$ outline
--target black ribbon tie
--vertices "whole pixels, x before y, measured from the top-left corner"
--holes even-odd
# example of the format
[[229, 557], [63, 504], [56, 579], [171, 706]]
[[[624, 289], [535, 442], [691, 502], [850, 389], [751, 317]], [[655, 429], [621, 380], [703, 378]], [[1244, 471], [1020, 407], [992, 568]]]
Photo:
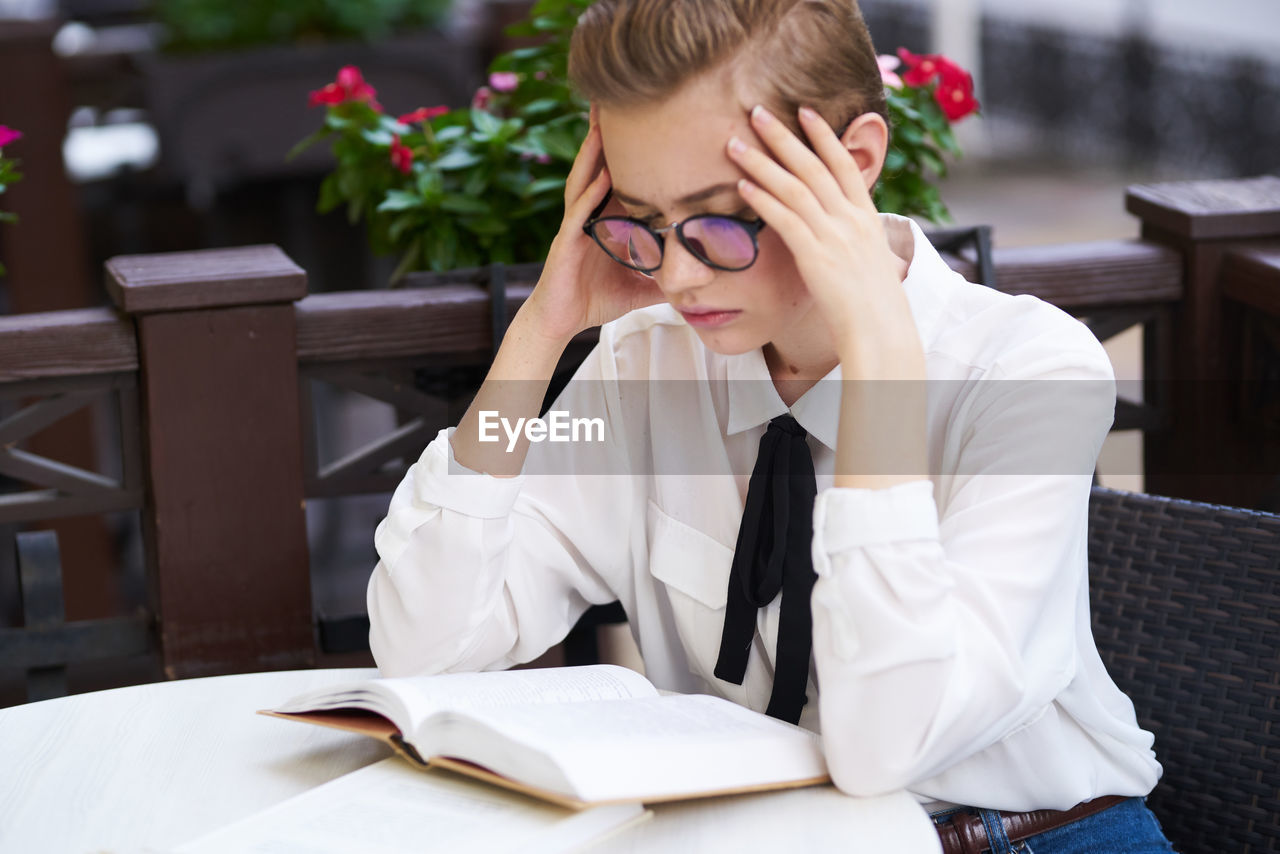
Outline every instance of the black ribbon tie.
[[811, 593], [816, 577], [812, 564], [813, 508], [816, 496], [816, 478], [804, 428], [789, 414], [772, 419], [762, 439], [750, 481], [730, 573], [724, 626], [715, 677], [734, 684], [742, 684], [754, 635], [758, 609], [766, 606], [781, 592], [780, 612], [774, 683], [766, 714], [796, 724], [806, 700], [812, 641]]

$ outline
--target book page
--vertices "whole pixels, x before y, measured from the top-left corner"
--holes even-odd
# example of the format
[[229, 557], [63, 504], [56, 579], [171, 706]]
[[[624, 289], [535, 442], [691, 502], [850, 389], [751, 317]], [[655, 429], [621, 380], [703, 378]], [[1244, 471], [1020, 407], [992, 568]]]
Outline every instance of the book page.
[[352, 854], [400, 854], [440, 852], [572, 852], [642, 816], [644, 811], [635, 805], [611, 806], [576, 812], [442, 772], [414, 770], [399, 759], [389, 758], [339, 778], [178, 848], [178, 854]]
[[291, 699], [274, 710], [280, 712], [295, 712], [355, 708], [377, 712], [389, 718], [407, 735], [412, 735], [430, 715], [442, 711], [463, 711], [480, 707], [554, 703], [566, 703], [657, 696], [657, 690], [643, 676], [627, 668], [615, 665], [591, 665], [587, 666], [448, 674], [378, 679], [311, 692]]
[[532, 761], [518, 761], [519, 767], [502, 767], [522, 759], [510, 745], [519, 745], [521, 752], [549, 757], [574, 791], [566, 793], [587, 800], [654, 799], [826, 777], [827, 772], [819, 738], [815, 734], [719, 698], [703, 695], [677, 695], [634, 700], [583, 702], [559, 706], [497, 707], [470, 710], [461, 726], [447, 727], [447, 744], [457, 755], [504, 774], [555, 789], [555, 775], [541, 775]]

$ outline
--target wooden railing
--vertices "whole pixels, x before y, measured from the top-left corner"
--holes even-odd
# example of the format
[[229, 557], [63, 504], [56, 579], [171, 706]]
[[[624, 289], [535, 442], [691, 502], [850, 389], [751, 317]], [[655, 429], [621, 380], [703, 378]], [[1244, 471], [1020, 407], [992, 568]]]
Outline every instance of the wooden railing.
[[[170, 678], [312, 665], [326, 648], [313, 608], [304, 508], [306, 500], [389, 490], [439, 427], [457, 420], [494, 348], [494, 332], [528, 295], [537, 272], [509, 270], [506, 277], [453, 277], [429, 287], [306, 296], [305, 273], [273, 246], [116, 258], [107, 264], [108, 288], [118, 308], [0, 318], [0, 396], [25, 403], [0, 425], [0, 472], [33, 488], [0, 495], [0, 521], [22, 522], [133, 507], [141, 510], [151, 592], [148, 622]], [[1144, 218], [1144, 239], [996, 251], [994, 284], [1003, 291], [1036, 295], [1082, 317], [1103, 340], [1136, 324], [1145, 327], [1145, 405], [1120, 407], [1117, 426], [1146, 430], [1146, 474], [1151, 491], [1253, 506], [1275, 487], [1280, 438], [1258, 425], [1232, 380], [1276, 371], [1256, 350], [1280, 341], [1280, 178], [1130, 189], [1129, 208]], [[109, 478], [34, 458], [17, 444], [89, 395], [117, 394], [122, 421], [122, 478]], [[320, 460], [308, 388], [319, 379], [390, 403], [400, 415], [394, 430], [337, 459]], [[47, 654], [33, 654], [28, 629], [0, 628], [0, 661], [26, 667], [56, 667]], [[80, 629], [46, 621], [41, 635], [45, 651]], [[565, 359], [569, 365], [590, 345], [588, 334]], [[974, 259], [955, 258], [965, 272]], [[1280, 401], [1268, 413], [1274, 428]]]

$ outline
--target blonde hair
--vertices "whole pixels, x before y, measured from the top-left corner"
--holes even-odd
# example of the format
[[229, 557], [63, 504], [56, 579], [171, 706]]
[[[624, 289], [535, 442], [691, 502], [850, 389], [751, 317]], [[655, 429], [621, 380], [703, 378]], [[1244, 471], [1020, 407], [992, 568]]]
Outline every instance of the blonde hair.
[[569, 81], [585, 99], [607, 106], [623, 107], [655, 102], [672, 94], [694, 77], [725, 66], [738, 82], [751, 86], [774, 113], [797, 131], [796, 111], [801, 105], [816, 109], [839, 134], [858, 115], [872, 111], [888, 119], [883, 84], [875, 50], [856, 0], [596, 0], [580, 17], [572, 37], [569, 58]]

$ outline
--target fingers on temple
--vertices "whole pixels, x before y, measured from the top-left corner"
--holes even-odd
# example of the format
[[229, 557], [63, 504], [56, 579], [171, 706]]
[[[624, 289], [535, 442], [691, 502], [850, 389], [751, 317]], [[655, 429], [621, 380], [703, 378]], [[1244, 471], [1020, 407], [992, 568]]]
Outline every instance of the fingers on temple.
[[565, 190], [565, 200], [567, 205], [572, 205], [585, 191], [598, 174], [598, 170], [602, 168], [602, 148], [598, 126], [593, 125], [589, 131], [580, 148], [566, 181]]
[[766, 191], [775, 199], [787, 205], [792, 211], [812, 221], [826, 215], [822, 204], [803, 180], [775, 161], [762, 151], [747, 144], [737, 137], [729, 139], [728, 148], [729, 156], [743, 169], [754, 184]]
[[843, 192], [828, 163], [807, 146], [784, 124], [761, 105], [752, 109], [751, 118], [753, 128], [777, 158], [782, 167], [801, 181], [829, 213], [837, 213], [843, 198]]
[[749, 180], [740, 180], [738, 186], [739, 194], [765, 222], [769, 223], [770, 228], [777, 232], [794, 255], [806, 251], [815, 239], [814, 232], [801, 214], [759, 184]]
[[875, 210], [867, 186], [857, 163], [835, 131], [822, 117], [810, 108], [802, 107], [798, 114], [801, 125], [813, 146], [815, 151], [837, 183], [843, 197], [861, 208]]

